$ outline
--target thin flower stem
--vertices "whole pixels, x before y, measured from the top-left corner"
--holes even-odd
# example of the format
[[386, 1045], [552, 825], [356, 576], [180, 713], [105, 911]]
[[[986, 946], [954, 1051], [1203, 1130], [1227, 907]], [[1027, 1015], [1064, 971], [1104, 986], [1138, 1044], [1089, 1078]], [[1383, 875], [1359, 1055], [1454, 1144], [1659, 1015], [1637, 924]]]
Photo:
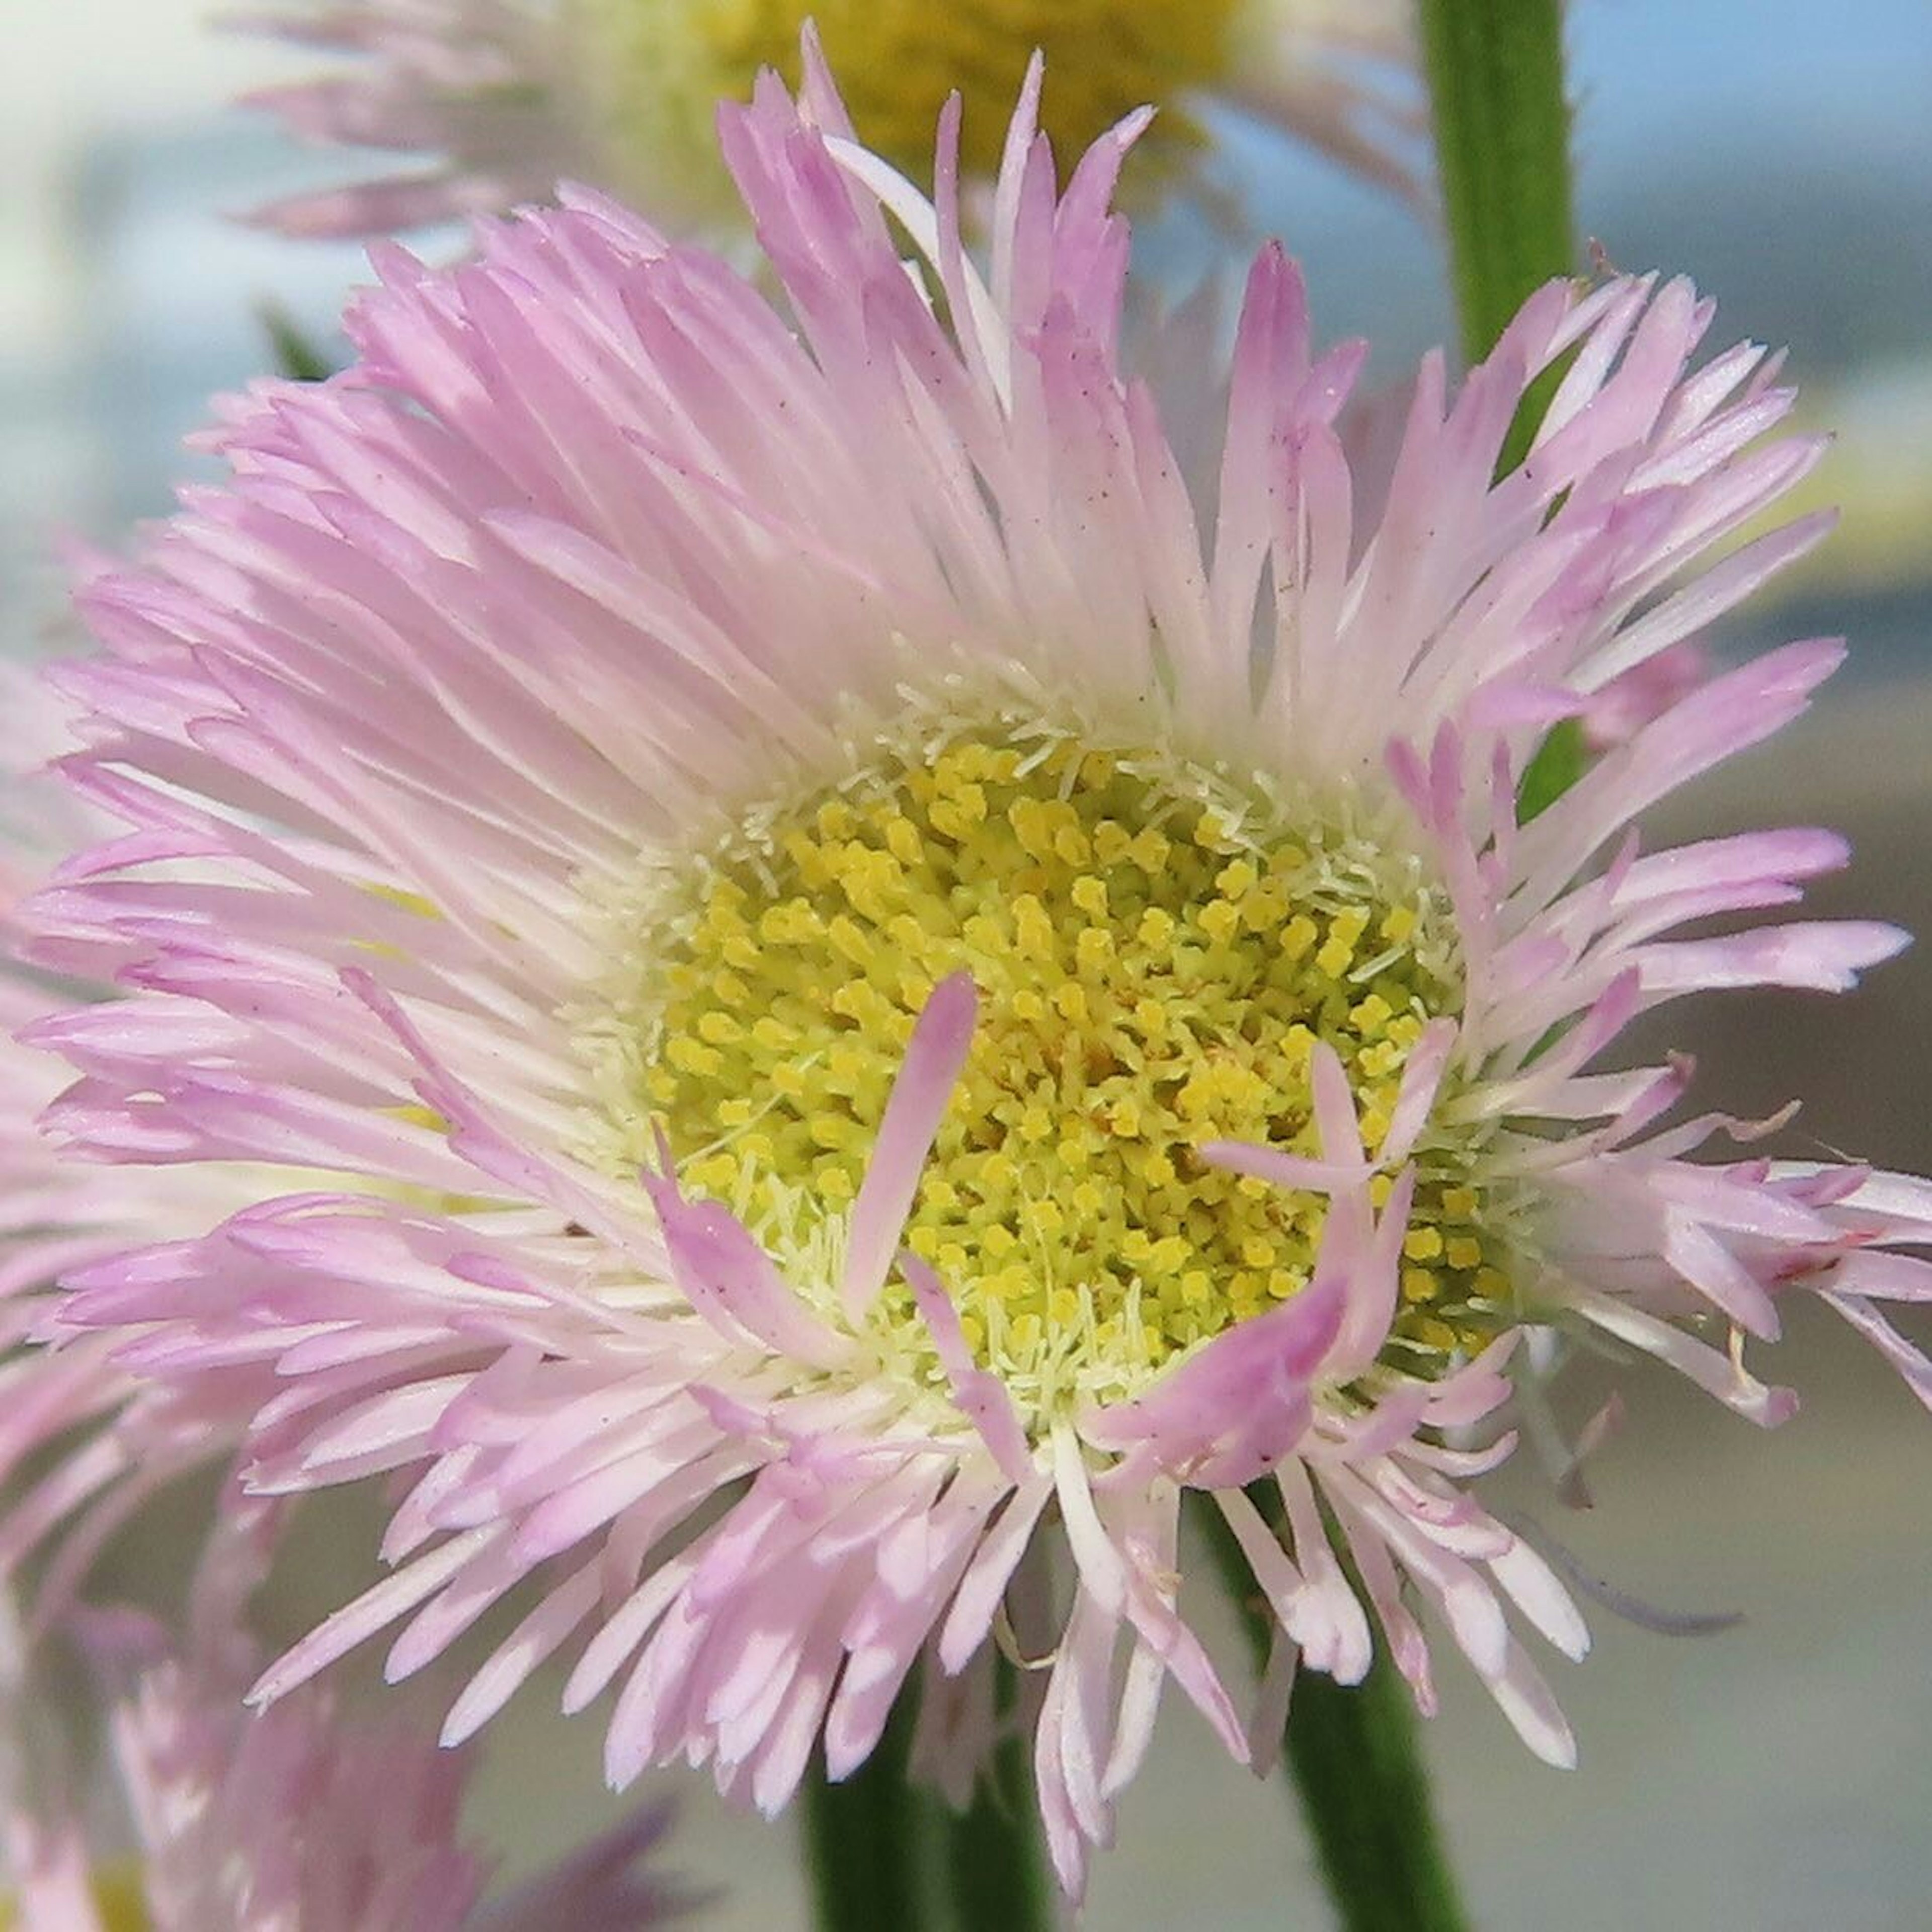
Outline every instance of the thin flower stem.
[[[1056, 1922], [1052, 1886], [1041, 1841], [1039, 1814], [1025, 1735], [1017, 1731], [1002, 1741], [965, 1814], [948, 1816], [946, 1826], [946, 1856], [953, 1911], [954, 1932], [1048, 1932]], [[1003, 1718], [1016, 1694], [1015, 1670], [1003, 1658], [999, 1660], [999, 1696]]]
[[1463, 347], [1472, 362], [1485, 356], [1521, 303], [1539, 284], [1576, 266], [1560, 0], [1420, 0], [1419, 15]]
[[909, 1700], [901, 1698], [878, 1747], [859, 1770], [837, 1784], [829, 1780], [816, 1758], [807, 1778], [803, 1826], [818, 1932], [880, 1932], [882, 1928], [923, 1932], [932, 1924], [920, 1868], [927, 1838], [922, 1805], [908, 1779], [913, 1717]]
[[[1576, 267], [1568, 105], [1564, 75], [1562, 0], [1419, 0], [1418, 14], [1463, 350], [1472, 364], [1485, 358], [1524, 300], [1540, 285]], [[1586, 765], [1580, 731], [1572, 723], [1551, 731], [1524, 776], [1518, 815], [1526, 823], [1574, 784]], [[1561, 375], [1561, 366], [1545, 371], [1527, 393], [1504, 445], [1498, 472], [1514, 470], [1526, 457]]]
[[1439, 1839], [1408, 1690], [1384, 1656], [1380, 1657], [1359, 1686], [1343, 1686], [1321, 1672], [1306, 1672], [1295, 1687], [1294, 1716], [1286, 1731], [1286, 1750], [1305, 1816], [1315, 1837], [1328, 1888], [1347, 1932], [1463, 1932], [1468, 1924]]
[[257, 314], [268, 339], [276, 372], [289, 381], [321, 382], [335, 373], [334, 365], [282, 304], [269, 299], [260, 305]]
[[[1364, 1682], [1351, 1688], [1311, 1670], [1297, 1678], [1284, 1752], [1344, 1932], [1467, 1932], [1468, 1924], [1437, 1828], [1408, 1690], [1380, 1650]], [[1274, 1641], [1274, 1619], [1220, 1511], [1207, 1508], [1199, 1515], [1261, 1664]], [[1258, 1508], [1273, 1500], [1258, 1486], [1250, 1495]]]

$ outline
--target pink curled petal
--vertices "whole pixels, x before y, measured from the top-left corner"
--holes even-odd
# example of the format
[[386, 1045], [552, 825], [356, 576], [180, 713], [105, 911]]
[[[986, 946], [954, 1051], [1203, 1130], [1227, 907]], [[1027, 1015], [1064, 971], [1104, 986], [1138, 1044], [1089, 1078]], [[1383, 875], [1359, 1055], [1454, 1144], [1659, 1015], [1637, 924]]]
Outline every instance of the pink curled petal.
[[[1358, 1683], [1373, 1661], [1373, 1641], [1367, 1618], [1329, 1541], [1308, 1470], [1299, 1460], [1290, 1459], [1274, 1473], [1292, 1534], [1292, 1547], [1306, 1584], [1286, 1627], [1304, 1647], [1304, 1661], [1345, 1684]], [[1344, 1502], [1330, 1496], [1340, 1516]]]
[[1041, 1470], [1015, 1492], [983, 1538], [959, 1585], [940, 1633], [938, 1653], [942, 1670], [950, 1676], [962, 1672], [986, 1641], [1006, 1589], [1027, 1549], [1046, 1504], [1056, 1492], [1052, 1473]]
[[1366, 1484], [1340, 1470], [1324, 1472], [1324, 1484], [1347, 1502], [1386, 1544], [1391, 1553], [1439, 1609], [1458, 1647], [1482, 1677], [1491, 1680], [1504, 1669], [1511, 1642], [1505, 1618], [1495, 1592], [1469, 1564], [1452, 1552], [1434, 1534], [1390, 1506]]
[[[1681, 1206], [1701, 1224], [1773, 1241], [1836, 1246], [1840, 1228], [1824, 1210], [1834, 1204], [1810, 1189], [1800, 1192], [1774, 1184], [1768, 1162], [1737, 1162], [1718, 1168], [1675, 1161], [1656, 1164], [1645, 1176], [1651, 1187], [1666, 1202]], [[1781, 1126], [1790, 1114], [1781, 1113], [1768, 1124], [1731, 1124], [1735, 1138], [1757, 1138], [1762, 1126]], [[1856, 1187], [1862, 1170], [1840, 1169], [1841, 1178]]]
[[[1900, 1242], [1916, 1245], [1932, 1244], [1932, 1180], [1912, 1175], [1882, 1171], [1866, 1171], [1860, 1184], [1846, 1199], [1844, 1222], [1862, 1238]], [[1780, 1163], [1774, 1171], [1782, 1178], [1811, 1184], [1828, 1177], [1834, 1170], [1792, 1163]]]
[[824, 1369], [834, 1367], [849, 1357], [853, 1344], [810, 1314], [787, 1284], [776, 1265], [750, 1232], [718, 1202], [686, 1201], [670, 1174], [645, 1173], [641, 1179], [656, 1208], [674, 1277], [694, 1307], [726, 1340], [753, 1340], [776, 1352]]
[[1491, 1573], [1524, 1616], [1553, 1646], [1573, 1660], [1582, 1660], [1591, 1647], [1590, 1633], [1573, 1600], [1551, 1567], [1522, 1538], [1513, 1536], [1508, 1550], [1488, 1561]]
[[1932, 1260], [1864, 1249], [1846, 1256], [1831, 1273], [1828, 1281], [1833, 1290], [1877, 1299], [1914, 1302], [1932, 1302]]
[[907, 1252], [899, 1260], [952, 1388], [954, 1402], [976, 1427], [1003, 1473], [1017, 1486], [1030, 1480], [1034, 1468], [1031, 1447], [1010, 1393], [999, 1376], [977, 1367], [965, 1340], [956, 1309], [935, 1273], [916, 1256]]
[[1335, 1432], [1349, 1460], [1360, 1464], [1406, 1445], [1429, 1410], [1432, 1386], [1418, 1382], [1396, 1388], [1383, 1396], [1364, 1415], [1350, 1419]]
[[1476, 1562], [1488, 1562], [1505, 1554], [1514, 1540], [1513, 1532], [1484, 1510], [1469, 1493], [1430, 1480], [1428, 1475], [1406, 1468], [1400, 1459], [1392, 1455], [1360, 1472], [1378, 1495], [1451, 1555]]
[[1490, 1473], [1508, 1460], [1518, 1444], [1519, 1437], [1515, 1431], [1504, 1431], [1495, 1442], [1480, 1449], [1466, 1450], [1452, 1449], [1424, 1441], [1412, 1441], [1402, 1452], [1407, 1459], [1455, 1479], [1461, 1480]]
[[257, 1707], [272, 1705], [438, 1591], [466, 1565], [492, 1546], [503, 1534], [499, 1526], [488, 1526], [452, 1537], [432, 1550], [413, 1559], [327, 1618], [262, 1672], [248, 1693], [247, 1702]]
[[1684, 1280], [1739, 1326], [1764, 1340], [1775, 1340], [1780, 1332], [1780, 1324], [1770, 1295], [1736, 1256], [1704, 1226], [1684, 1214], [1667, 1214], [1663, 1257]]
[[1825, 1290], [1820, 1298], [1868, 1342], [1898, 1371], [1911, 1393], [1928, 1409], [1932, 1409], [1932, 1364], [1922, 1352], [1909, 1342], [1862, 1295]]
[[1354, 1099], [1340, 1056], [1326, 1041], [1318, 1041], [1310, 1054], [1310, 1072], [1315, 1119], [1324, 1160], [1344, 1168], [1364, 1165], [1365, 1158]]
[[1501, 1670], [1486, 1679], [1490, 1691], [1517, 1734], [1540, 1760], [1558, 1769], [1574, 1769], [1578, 1760], [1575, 1737], [1550, 1690], [1520, 1644], [1510, 1640]]
[[1484, 1419], [1509, 1400], [1514, 1392], [1510, 1381], [1504, 1372], [1523, 1339], [1521, 1328], [1511, 1328], [1490, 1344], [1478, 1357], [1430, 1386], [1424, 1414], [1428, 1426], [1438, 1430], [1466, 1429]]
[[1695, 1072], [1695, 1060], [1687, 1054], [1674, 1054], [1668, 1066], [1646, 1078], [1641, 1077], [1636, 1090], [1620, 1107], [1604, 1110], [1610, 1118], [1605, 1144], [1613, 1148], [1639, 1136], [1677, 1105], [1688, 1090]]
[[1638, 956], [1646, 1003], [1684, 993], [1766, 986], [1843, 993], [1856, 987], [1862, 973], [1895, 956], [1910, 944], [1910, 934], [1898, 927], [1877, 921], [1794, 921], [1714, 939], [1664, 940], [1640, 949]]
[[1217, 1490], [1240, 1486], [1274, 1468], [1300, 1442], [1311, 1419], [1311, 1379], [1325, 1361], [1340, 1330], [1348, 1287], [1346, 1264], [1330, 1258], [1336, 1244], [1324, 1241], [1323, 1258], [1310, 1284], [1282, 1304], [1222, 1333], [1158, 1379], [1146, 1393], [1088, 1412], [1080, 1421], [1081, 1434], [1092, 1445], [1126, 1456], [1108, 1479], [1109, 1487], [1159, 1470], [1188, 1486]]
[[1196, 1150], [1207, 1163], [1226, 1171], [1263, 1180], [1291, 1190], [1332, 1195], [1360, 1185], [1370, 1171], [1366, 1164], [1348, 1166], [1284, 1154], [1274, 1148], [1248, 1143], [1217, 1141], [1204, 1144]]
[[1128, 1581], [1127, 1563], [1098, 1513], [1078, 1438], [1070, 1427], [1056, 1428], [1052, 1439], [1054, 1481], [1065, 1529], [1084, 1593], [1112, 1617], [1118, 1616], [1125, 1605]]
[[1780, 1426], [1796, 1413], [1799, 1404], [1794, 1390], [1766, 1385], [1750, 1375], [1733, 1358], [1625, 1301], [1587, 1291], [1572, 1290], [1569, 1299], [1578, 1313], [1616, 1339], [1655, 1356], [1747, 1419], [1766, 1427]]
[[1407, 1157], [1426, 1123], [1456, 1041], [1458, 1029], [1454, 1020], [1445, 1017], [1429, 1022], [1408, 1053], [1388, 1126], [1378, 1151], [1378, 1162], [1384, 1166], [1397, 1166]]
[[1331, 1380], [1347, 1380], [1365, 1370], [1376, 1360], [1388, 1338], [1400, 1298], [1400, 1262], [1418, 1177], [1411, 1167], [1396, 1177], [1382, 1213], [1367, 1232], [1372, 1213], [1365, 1193], [1355, 1202], [1338, 1202], [1324, 1227], [1318, 1279], [1324, 1265], [1332, 1268], [1346, 1283], [1346, 1304], [1324, 1372]]
[[848, 1320], [856, 1325], [884, 1286], [924, 1167], [972, 1042], [977, 1012], [978, 994], [970, 974], [962, 971], [943, 979], [929, 996], [916, 1021], [878, 1130], [872, 1155], [852, 1211], [841, 1298]]

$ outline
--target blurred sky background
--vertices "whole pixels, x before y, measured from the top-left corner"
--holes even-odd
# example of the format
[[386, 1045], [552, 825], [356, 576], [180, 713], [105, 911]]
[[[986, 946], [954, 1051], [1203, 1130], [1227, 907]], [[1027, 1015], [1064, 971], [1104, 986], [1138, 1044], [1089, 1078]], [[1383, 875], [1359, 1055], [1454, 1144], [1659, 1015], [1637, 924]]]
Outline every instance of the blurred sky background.
[[[1591, 1565], [1676, 1610], [1749, 1609], [1750, 1621], [1726, 1636], [1677, 1643], [1608, 1623], [1592, 1663], [1556, 1677], [1582, 1739], [1584, 1768], [1567, 1778], [1534, 1765], [1461, 1671], [1444, 1659], [1445, 1712], [1430, 1737], [1453, 1840], [1483, 1926], [1585, 1932], [1634, 1927], [1923, 1932], [1932, 1918], [1932, 1426], [1889, 1376], [1816, 1322], [1801, 1322], [1779, 1372], [1800, 1382], [1807, 1413], [1771, 1439], [1651, 1376], [1601, 1470], [1598, 1510], [1556, 1526]], [[1686, 272], [1720, 301], [1714, 343], [1748, 335], [1790, 346], [1808, 423], [1840, 433], [1812, 497], [1846, 505], [1838, 538], [1724, 640], [1729, 651], [1820, 632], [1850, 634], [1852, 664], [1813, 719], [1676, 812], [1676, 831], [1724, 829], [1764, 818], [1840, 824], [1860, 846], [1856, 871], [1823, 900], [1932, 928], [1932, 0], [1767, 8], [1761, 0], [1575, 0], [1571, 31], [1582, 220], [1618, 267]], [[341, 156], [302, 153], [228, 98], [314, 65], [299, 53], [206, 30], [200, 0], [4, 0], [9, 56], [0, 66], [0, 640], [22, 652], [58, 609], [56, 531], [111, 542], [133, 518], [164, 512], [210, 392], [242, 384], [266, 358], [254, 305], [272, 297], [320, 332], [360, 268], [356, 249], [284, 242], [226, 221], [226, 213], [343, 171]], [[1196, 1721], [1173, 1708], [1150, 1769], [1123, 1805], [1120, 1850], [1101, 1860], [1085, 1924], [1095, 1928], [1318, 1927], [1327, 1922], [1286, 1794], [1229, 1768]], [[1697, 1046], [1724, 1103], [1744, 1112], [1807, 1094], [1801, 1138], [1893, 1165], [1932, 1162], [1932, 967], [1921, 950], [1840, 1006], [1792, 997], [1672, 1027], [1670, 1043]], [[1395, 206], [1274, 142], [1232, 129], [1231, 154], [1258, 230], [1279, 231], [1304, 260], [1323, 332], [1371, 334], [1384, 376], [1451, 332], [1438, 243]], [[603, 1815], [592, 1732], [532, 1712], [490, 1775], [484, 1806], [527, 1858]], [[805, 1922], [790, 1864], [766, 1829], [727, 1820], [700, 1798], [689, 1806], [682, 1863], [729, 1890], [715, 1924], [772, 1932]], [[1168, 223], [1148, 238], [1150, 265], [1184, 280], [1208, 257], [1210, 243]], [[1574, 1394], [1580, 1414], [1602, 1397], [1605, 1370]]]

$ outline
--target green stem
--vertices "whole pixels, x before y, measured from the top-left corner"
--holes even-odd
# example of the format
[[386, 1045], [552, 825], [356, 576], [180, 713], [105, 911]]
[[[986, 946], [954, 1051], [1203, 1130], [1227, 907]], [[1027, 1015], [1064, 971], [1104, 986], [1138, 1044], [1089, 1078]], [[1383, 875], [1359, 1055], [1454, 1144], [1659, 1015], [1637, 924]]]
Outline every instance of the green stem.
[[1564, 88], [1561, 0], [1420, 0], [1419, 16], [1464, 352], [1472, 362], [1485, 356], [1523, 300], [1541, 283], [1574, 270], [1576, 250], [1568, 148], [1569, 116]]
[[[1330, 1893], [1345, 1932], [1467, 1932], [1468, 1925], [1434, 1816], [1408, 1690], [1379, 1647], [1373, 1667], [1360, 1686], [1342, 1686], [1322, 1672], [1304, 1672], [1297, 1679], [1285, 1736], [1286, 1755]], [[1274, 1639], [1274, 1615], [1259, 1594], [1246, 1560], [1218, 1510], [1209, 1507], [1200, 1513], [1230, 1591], [1240, 1608], [1258, 1664], [1265, 1659]], [[1274, 1498], [1257, 1486], [1251, 1498], [1274, 1521]]]
[[837, 1784], [828, 1780], [817, 1760], [807, 1778], [803, 1822], [818, 1932], [878, 1932], [886, 1928], [918, 1932], [930, 1923], [919, 1868], [926, 1822], [907, 1775], [913, 1720], [911, 1700], [901, 1697], [878, 1745], [860, 1769]]
[[[1004, 1739], [976, 1787], [970, 1810], [946, 1821], [946, 1854], [956, 1932], [1048, 1932], [1055, 1922], [1052, 1884], [1045, 1858], [1026, 1736], [1017, 1732]], [[998, 1663], [1000, 1713], [1004, 1719], [1016, 1694], [1016, 1672], [1003, 1658]]]
[[280, 304], [270, 298], [258, 304], [258, 314], [268, 338], [277, 374], [290, 380], [319, 382], [336, 372], [325, 353], [306, 335], [290, 313]]
[[[1463, 350], [1471, 364], [1485, 358], [1524, 301], [1544, 282], [1573, 272], [1577, 264], [1569, 144], [1570, 117], [1564, 82], [1562, 0], [1419, 0], [1418, 14]], [[1580, 731], [1573, 724], [1552, 730], [1525, 774], [1518, 816], [1526, 823], [1574, 784], [1586, 764]], [[1497, 473], [1507, 474], [1522, 463], [1562, 375], [1562, 363], [1544, 371], [1526, 393], [1501, 452]]]
[[1435, 1820], [1408, 1690], [1384, 1655], [1359, 1686], [1347, 1687], [1319, 1672], [1304, 1672], [1296, 1685], [1285, 1747], [1305, 1817], [1315, 1838], [1328, 1886], [1347, 1932], [1463, 1932], [1468, 1923], [1460, 1905]]

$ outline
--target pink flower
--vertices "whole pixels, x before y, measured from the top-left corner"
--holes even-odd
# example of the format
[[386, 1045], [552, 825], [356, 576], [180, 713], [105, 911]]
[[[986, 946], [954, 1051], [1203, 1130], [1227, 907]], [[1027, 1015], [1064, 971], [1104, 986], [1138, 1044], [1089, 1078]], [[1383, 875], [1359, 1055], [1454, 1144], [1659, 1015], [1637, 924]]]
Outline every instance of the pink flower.
[[136, 1612], [91, 1613], [80, 1628], [109, 1692], [106, 1730], [113, 1771], [131, 1829], [132, 1856], [98, 1864], [79, 1811], [52, 1817], [22, 1810], [12, 1820], [10, 1854], [16, 1892], [8, 1923], [28, 1932], [106, 1932], [130, 1918], [154, 1932], [627, 1932], [681, 1916], [685, 1903], [639, 1867], [664, 1830], [665, 1814], [647, 1810], [498, 1901], [482, 1903], [490, 1864], [459, 1839], [457, 1817], [471, 1759], [440, 1749], [433, 1735], [396, 1711], [374, 1718], [343, 1710], [329, 1691], [311, 1687], [257, 1716], [241, 1700], [261, 1659], [241, 1615], [260, 1568], [251, 1528], [231, 1528], [218, 1540], [200, 1576], [189, 1642], [178, 1650], [158, 1624]]
[[[1434, 1701], [1426, 1617], [1466, 1657], [1532, 1748], [1561, 1763], [1573, 1748], [1521, 1632], [1579, 1654], [1583, 1627], [1549, 1569], [1465, 1486], [1510, 1450], [1494, 1431], [1519, 1322], [1597, 1325], [1662, 1356], [1762, 1421], [1787, 1407], [1705, 1330], [1774, 1334], [1782, 1293], [1820, 1288], [1873, 1327], [1872, 1298], [1920, 1294], [1918, 1184], [1685, 1158], [1718, 1124], [1660, 1127], [1689, 1070], [1591, 1070], [1637, 1011], [1707, 986], [1843, 986], [1900, 943], [1888, 927], [1796, 922], [1684, 938], [1685, 922], [1784, 904], [1844, 851], [1828, 833], [1778, 831], [1640, 856], [1633, 822], [1670, 788], [1786, 722], [1839, 656], [1808, 643], [1710, 680], [1640, 726], [1532, 824], [1516, 824], [1518, 781], [1550, 727], [1703, 626], [1823, 532], [1813, 518], [1693, 569], [1810, 466], [1749, 347], [1690, 367], [1712, 311], [1682, 283], [1544, 289], [1454, 398], [1430, 358], [1370, 530], [1334, 428], [1362, 350], [1313, 354], [1300, 281], [1277, 250], [1256, 262], [1236, 339], [1212, 506], [1190, 500], [1153, 391], [1121, 370], [1116, 340], [1129, 238], [1108, 197], [1138, 119], [1099, 142], [1057, 194], [1031, 75], [1006, 143], [984, 272], [961, 248], [956, 108], [943, 117], [933, 204], [863, 150], [811, 54], [799, 104], [768, 77], [722, 137], [786, 305], [595, 196], [479, 230], [475, 261], [434, 273], [391, 248], [349, 322], [359, 363], [322, 386], [260, 386], [215, 438], [232, 470], [82, 599], [105, 655], [60, 674], [89, 716], [70, 782], [129, 827], [42, 906], [34, 957], [124, 989], [38, 1030], [82, 1076], [50, 1120], [80, 1156], [335, 1169], [353, 1191], [262, 1198], [210, 1234], [70, 1270], [63, 1316], [163, 1387], [258, 1374], [248, 1480], [265, 1495], [395, 1478], [384, 1578], [269, 1666], [254, 1694], [272, 1704], [380, 1630], [400, 1679], [506, 1600], [521, 1618], [455, 1701], [444, 1736], [471, 1736], [546, 1658], [566, 1653], [571, 1709], [614, 1689], [605, 1748], [612, 1781], [682, 1757], [769, 1811], [786, 1802], [818, 1739], [835, 1776], [864, 1759], [914, 1670], [928, 1672], [927, 1760], [955, 1787], [971, 1770], [996, 1630], [1049, 1660], [1034, 1732], [1040, 1797], [1060, 1876], [1076, 1892], [1171, 1677], [1238, 1758], [1269, 1736], [1297, 1663], [1357, 1679], [1380, 1630], [1424, 1708]], [[1281, 1626], [1258, 1708], [1239, 1708], [1189, 1624], [1178, 1518], [1190, 1490], [1223, 1512]], [[1527, 461], [1492, 480], [1525, 389], [1559, 358], [1568, 368]]]
[[424, 158], [418, 170], [296, 196], [263, 210], [262, 218], [293, 235], [374, 235], [551, 199], [561, 178], [632, 200], [673, 231], [735, 234], [742, 219], [712, 136], [716, 104], [748, 99], [756, 75], [767, 65], [796, 80], [800, 28], [814, 20], [868, 146], [916, 176], [929, 160], [933, 120], [956, 88], [972, 106], [962, 160], [969, 183], [989, 183], [999, 164], [997, 113], [1012, 96], [1034, 49], [1080, 84], [1044, 106], [1046, 130], [1061, 154], [1078, 153], [1144, 100], [1163, 110], [1143, 164], [1150, 185], [1204, 190], [1210, 134], [1196, 114], [1205, 103], [1269, 122], [1383, 184], [1412, 194], [1420, 120], [1406, 10], [1386, 0], [1126, 0], [1110, 7], [961, 1], [940, 35], [923, 0], [824, 0], [747, 9], [721, 0], [688, 0], [676, 7], [614, 0], [275, 0], [236, 16], [242, 26], [351, 57], [326, 77], [266, 90], [254, 98], [308, 141], [390, 149]]

